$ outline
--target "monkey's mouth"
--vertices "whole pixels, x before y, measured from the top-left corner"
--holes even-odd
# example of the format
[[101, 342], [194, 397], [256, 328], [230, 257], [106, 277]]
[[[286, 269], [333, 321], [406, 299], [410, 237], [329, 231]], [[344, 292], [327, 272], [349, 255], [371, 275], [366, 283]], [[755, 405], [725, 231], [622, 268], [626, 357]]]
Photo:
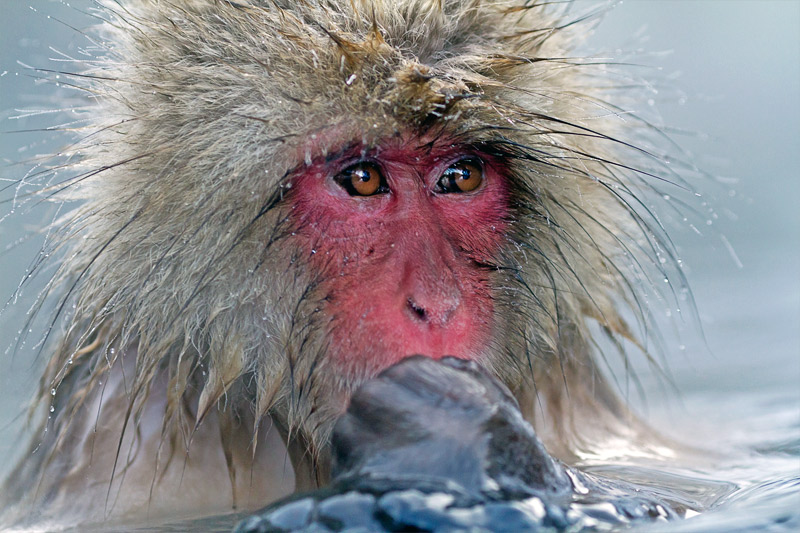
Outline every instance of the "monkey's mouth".
[[476, 360], [485, 352], [489, 337], [488, 321], [466, 312], [460, 307], [445, 313], [438, 313], [408, 298], [401, 310], [392, 312], [385, 309], [375, 309], [368, 313], [353, 314], [345, 312], [348, 316], [337, 313], [338, 319], [357, 324], [356, 328], [334, 328], [331, 335], [331, 350], [328, 356], [345, 372], [356, 371], [358, 375], [372, 376], [410, 356], [420, 355], [436, 360], [449, 356], [461, 359]]

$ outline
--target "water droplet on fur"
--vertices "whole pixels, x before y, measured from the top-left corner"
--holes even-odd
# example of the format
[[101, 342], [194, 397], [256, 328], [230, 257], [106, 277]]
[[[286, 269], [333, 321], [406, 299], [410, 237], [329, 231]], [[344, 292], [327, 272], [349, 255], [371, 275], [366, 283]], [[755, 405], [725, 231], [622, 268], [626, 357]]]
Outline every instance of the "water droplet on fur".
[[50, 413], [53, 413], [55, 410], [54, 406], [51, 405], [49, 409]]
[[56, 389], [54, 388], [52, 388], [50, 392], [52, 396], [55, 396], [56, 394]]

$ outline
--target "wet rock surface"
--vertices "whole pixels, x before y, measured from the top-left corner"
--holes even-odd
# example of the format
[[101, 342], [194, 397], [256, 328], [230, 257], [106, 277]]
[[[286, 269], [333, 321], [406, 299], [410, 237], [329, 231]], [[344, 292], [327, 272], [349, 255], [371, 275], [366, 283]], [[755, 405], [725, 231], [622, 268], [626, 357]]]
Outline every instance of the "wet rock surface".
[[606, 530], [639, 521], [663, 520], [679, 516], [667, 503], [633, 485], [592, 476], [570, 468], [550, 457], [530, 426], [522, 417], [515, 399], [504, 386], [483, 372], [475, 363], [452, 358], [437, 361], [423, 357], [412, 357], [395, 365], [361, 387], [353, 397], [347, 412], [336, 424], [333, 436], [333, 483], [327, 488], [286, 498], [241, 521], [234, 530], [239, 533], [286, 531], [559, 531]]

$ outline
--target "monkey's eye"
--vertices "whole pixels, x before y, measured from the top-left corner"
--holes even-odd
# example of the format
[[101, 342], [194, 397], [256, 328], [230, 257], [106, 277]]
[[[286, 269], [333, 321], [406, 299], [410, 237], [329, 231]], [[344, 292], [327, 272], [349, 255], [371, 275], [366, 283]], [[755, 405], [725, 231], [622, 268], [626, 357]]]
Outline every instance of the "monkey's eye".
[[378, 167], [372, 163], [366, 162], [362, 162], [349, 167], [335, 176], [334, 180], [348, 192], [352, 196], [370, 196], [381, 193], [387, 193], [389, 189]]
[[437, 183], [438, 192], [443, 193], [462, 193], [474, 191], [480, 186], [483, 181], [483, 172], [480, 162], [474, 159], [464, 159], [454, 164], [447, 168]]

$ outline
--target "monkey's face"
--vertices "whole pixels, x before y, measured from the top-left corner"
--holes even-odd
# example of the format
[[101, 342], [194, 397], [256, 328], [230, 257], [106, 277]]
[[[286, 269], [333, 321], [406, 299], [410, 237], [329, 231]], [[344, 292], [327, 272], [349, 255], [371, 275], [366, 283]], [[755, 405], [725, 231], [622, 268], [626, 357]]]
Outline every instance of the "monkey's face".
[[429, 142], [412, 137], [395, 137], [368, 149], [359, 143], [313, 163], [292, 180], [291, 204], [298, 237], [311, 255], [311, 265], [321, 280], [324, 308], [330, 327], [328, 362], [339, 372], [351, 377], [369, 376], [408, 355], [421, 354], [436, 358], [449, 355], [477, 360], [484, 354], [495, 327], [490, 268], [503, 244], [508, 210], [508, 185], [500, 162], [470, 147], [453, 143], [442, 137]]

